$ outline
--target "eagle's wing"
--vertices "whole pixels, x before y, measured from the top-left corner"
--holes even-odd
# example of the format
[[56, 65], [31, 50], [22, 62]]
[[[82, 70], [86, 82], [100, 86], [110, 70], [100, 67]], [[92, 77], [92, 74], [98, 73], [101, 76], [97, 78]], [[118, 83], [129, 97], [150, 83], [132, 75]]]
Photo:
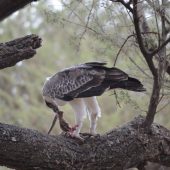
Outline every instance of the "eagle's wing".
[[115, 81], [119, 81], [124, 80], [128, 78], [127, 74], [120, 70], [116, 68], [108, 68], [103, 65], [106, 63], [102, 63], [92, 62], [91, 63], [87, 63], [63, 70], [63, 71], [59, 72], [50, 78], [45, 84], [43, 90], [43, 95], [49, 95], [53, 97], [54, 98], [58, 98], [67, 101], [69, 101], [75, 98], [80, 97], [87, 97], [96, 96], [103, 93], [108, 86], [107, 83], [102, 83], [110, 80]]

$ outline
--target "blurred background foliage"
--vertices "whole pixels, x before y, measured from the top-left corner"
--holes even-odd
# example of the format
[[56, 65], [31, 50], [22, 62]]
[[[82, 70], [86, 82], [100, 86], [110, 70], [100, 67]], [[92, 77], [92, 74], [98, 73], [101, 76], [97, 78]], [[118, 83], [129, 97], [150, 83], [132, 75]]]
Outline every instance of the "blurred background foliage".
[[[32, 4], [17, 12], [0, 23], [0, 30], [1, 42], [5, 42], [29, 34], [37, 34], [43, 39], [42, 46], [37, 52], [36, 56], [32, 59], [20, 62], [14, 67], [4, 69], [0, 71], [0, 119], [2, 123], [14, 124], [23, 127], [35, 129], [46, 134], [52, 122], [53, 116], [52, 111], [46, 107], [43, 100], [41, 90], [46, 77], [50, 76], [61, 69], [80, 63], [92, 61], [107, 61], [109, 66], [113, 66], [117, 53], [128, 36], [134, 33], [133, 25], [130, 17], [125, 9], [116, 3], [113, 4], [108, 1], [83, 1], [63, 1], [60, 3], [54, 0], [42, 1]], [[132, 36], [123, 48], [116, 62], [116, 66], [128, 73], [131, 76], [138, 78], [143, 83], [147, 90], [145, 93], [138, 93], [120, 90], [116, 90], [116, 97], [114, 91], [107, 92], [102, 96], [98, 98], [102, 111], [102, 116], [99, 120], [97, 129], [99, 133], [103, 133], [124, 123], [141, 114], [145, 115], [147, 111], [152, 85], [152, 77], [144, 60], [136, 44], [134, 36]], [[170, 91], [167, 84], [167, 88], [162, 90], [163, 96], [159, 104], [158, 113], [156, 116], [156, 121], [170, 129], [170, 117], [169, 113], [170, 109], [169, 100]], [[74, 123], [74, 114], [70, 106], [67, 105], [61, 108], [65, 113], [64, 118], [73, 125]], [[83, 129], [83, 132], [88, 131], [89, 124], [88, 119], [86, 119]], [[154, 31], [155, 27], [153, 17], [147, 17]], [[60, 134], [58, 122], [52, 134]], [[153, 12], [148, 9], [148, 15], [153, 16]], [[5, 170], [5, 168], [0, 168], [0, 170]], [[168, 83], [169, 78], [166, 74]]]

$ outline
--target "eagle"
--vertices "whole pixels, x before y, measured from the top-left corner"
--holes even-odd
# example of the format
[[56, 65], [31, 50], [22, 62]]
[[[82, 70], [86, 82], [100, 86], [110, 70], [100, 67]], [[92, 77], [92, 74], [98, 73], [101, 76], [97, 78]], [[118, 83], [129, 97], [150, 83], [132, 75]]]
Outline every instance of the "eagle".
[[[106, 67], [107, 62], [89, 62], [87, 63], [81, 64], [73, 66], [74, 67], [67, 68], [58, 72], [46, 80], [44, 84], [42, 92], [46, 105], [53, 110], [57, 117], [59, 117], [59, 121], [61, 129], [68, 132], [75, 137], [80, 138], [80, 131], [83, 125], [83, 121], [87, 114], [89, 115], [90, 125], [90, 134], [94, 135], [96, 132], [97, 121], [100, 116], [101, 118], [101, 110], [97, 101], [96, 96], [100, 96], [106, 91], [118, 88], [137, 92], [141, 92], [146, 91], [142, 84], [138, 79], [131, 77], [123, 71], [115, 67]], [[66, 104], [70, 104], [74, 111], [75, 115], [75, 126], [71, 128], [65, 121], [63, 118], [63, 113], [58, 108], [58, 106], [63, 106]]]

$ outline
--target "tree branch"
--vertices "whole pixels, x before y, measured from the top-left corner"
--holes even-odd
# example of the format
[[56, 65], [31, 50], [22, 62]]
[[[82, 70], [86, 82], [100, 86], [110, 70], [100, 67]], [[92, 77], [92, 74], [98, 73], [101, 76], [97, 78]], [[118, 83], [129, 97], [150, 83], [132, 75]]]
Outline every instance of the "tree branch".
[[147, 73], [144, 71], [144, 69], [139, 66], [133, 59], [134, 58], [129, 57], [130, 61], [140, 70], [143, 74], [149, 78], [151, 78], [151, 76]]
[[[167, 65], [166, 63], [168, 62], [166, 56], [166, 46], [170, 40], [170, 38], [167, 39], [167, 35], [165, 25], [165, 17], [164, 19], [165, 13], [165, 6], [164, 2], [166, 1], [162, 1], [162, 5], [163, 7], [162, 11], [161, 20], [162, 32], [159, 38], [160, 38], [159, 42], [160, 46], [159, 46], [155, 49], [154, 44], [157, 44], [153, 41], [155, 40], [152, 40], [152, 46], [154, 47], [149, 47], [155, 50], [151, 52], [151, 56], [157, 54], [158, 61], [158, 65], [157, 74], [153, 75], [154, 77], [153, 88], [151, 97], [148, 112], [146, 118], [145, 125], [149, 127], [153, 121], [155, 116], [157, 107], [159, 103], [159, 101], [160, 91], [163, 84], [164, 78], [164, 70], [168, 71], [167, 70]], [[142, 31], [148, 31], [149, 29], [148, 25], [145, 18], [144, 13], [142, 14], [143, 20], [143, 21], [148, 29]], [[142, 6], [140, 10], [143, 11]]]
[[139, 19], [137, 5], [138, 7], [138, 0], [134, 0], [133, 3], [134, 8], [133, 9], [134, 27], [135, 25], [136, 36], [138, 41], [139, 47], [149, 67], [152, 73], [152, 75], [157, 77], [158, 75], [156, 74], [158, 74], [153, 62], [152, 59], [151, 53], [145, 48], [145, 45], [144, 45], [142, 36], [139, 24]]
[[133, 34], [131, 35], [130, 35], [126, 38], [124, 42], [121, 46], [115, 58], [113, 66], [115, 66], [119, 55], [123, 48], [126, 43], [129, 39], [130, 38], [134, 36], [134, 34]]
[[28, 59], [32, 57], [36, 54], [36, 49], [40, 47], [41, 45], [41, 38], [40, 38], [36, 35], [30, 35], [10, 41], [5, 43], [1, 43], [0, 46], [0, 69], [2, 69], [8, 67], [14, 66], [16, 63], [25, 59]]
[[131, 0], [128, 2], [123, 1], [125, 0], [111, 0], [109, 1], [115, 2], [119, 2], [120, 3], [127, 9], [132, 13], [133, 13], [133, 10], [130, 5], [131, 4]]
[[158, 53], [158, 52], [162, 50], [162, 48], [164, 48], [170, 41], [170, 37], [168, 38], [166, 38], [168, 39], [164, 41], [158, 48], [154, 50], [151, 54], [153, 56]]
[[1, 21], [13, 13], [22, 8], [28, 4], [34, 1], [38, 1], [36, 0], [0, 0], [0, 12], [1, 10], [0, 15], [0, 21]]
[[84, 143], [80, 143], [75, 139], [66, 136], [62, 134], [58, 136], [53, 136], [42, 134], [36, 131], [17, 127], [12, 125], [0, 124], [0, 165], [2, 165], [19, 170], [31, 170], [35, 169], [40, 170], [53, 170], [70, 169], [74, 170], [79, 169], [93, 170], [112, 169], [120, 170], [138, 166], [142, 163], [146, 161], [156, 162], [170, 167], [170, 131], [163, 127], [157, 124], [152, 124], [150, 132], [146, 132], [141, 126], [143, 124], [144, 118], [140, 116], [129, 123], [119, 128], [113, 130], [101, 136], [92, 137], [82, 134], [85, 139]]
[[[127, 42], [130, 38], [136, 36], [136, 34], [132, 34], [128, 36], [123, 43], [119, 49], [119, 50], [115, 58], [113, 66], [115, 66], [118, 59], [120, 53]], [[145, 33], [141, 32], [141, 34], [158, 34], [154, 32], [143, 32]]]
[[[162, 12], [160, 7], [155, 5], [154, 0], [153, 2], [150, 0], [146, 0], [150, 6], [151, 7], [153, 8], [154, 12], [158, 13], [162, 18]], [[166, 23], [170, 25], [170, 21], [168, 17], [166, 16], [164, 16], [165, 18]]]

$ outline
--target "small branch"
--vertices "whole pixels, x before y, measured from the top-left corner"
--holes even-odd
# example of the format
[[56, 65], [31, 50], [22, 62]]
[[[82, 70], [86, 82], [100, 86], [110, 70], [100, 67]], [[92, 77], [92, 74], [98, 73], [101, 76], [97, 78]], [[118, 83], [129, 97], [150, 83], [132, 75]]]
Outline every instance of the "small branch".
[[152, 0], [154, 12], [155, 20], [158, 34], [158, 46], [160, 46], [160, 43], [161, 39], [159, 27], [158, 20], [156, 12], [156, 6], [154, 1]]
[[36, 35], [30, 35], [10, 41], [5, 43], [1, 43], [0, 46], [0, 69], [13, 66], [18, 62], [23, 60], [28, 59], [32, 57], [36, 54], [36, 49], [40, 47], [41, 45], [41, 38], [40, 38]]
[[168, 102], [158, 110], [157, 110], [156, 114], [157, 113], [161, 111], [167, 107], [168, 105], [169, 107], [170, 102]]
[[79, 48], [82, 40], [82, 39], [84, 36], [87, 30], [90, 20], [92, 13], [92, 11], [94, 7], [94, 0], [93, 0], [89, 13], [87, 19], [86, 26], [85, 24], [84, 30], [81, 35], [80, 37], [79, 44]]
[[130, 61], [140, 70], [143, 74], [149, 78], [151, 78], [151, 76], [144, 71], [131, 57], [129, 57]]
[[130, 35], [129, 35], [124, 42], [120, 48], [116, 56], [113, 66], [115, 66], [119, 55], [124, 46], [128, 40], [130, 38], [135, 35], [132, 35], [134, 34]]
[[[123, 43], [118, 52], [115, 59], [113, 66], [115, 66], [119, 55], [127, 41], [132, 37], [136, 36], [136, 34], [132, 34], [128, 36]], [[141, 32], [141, 34], [158, 34], [154, 32], [144, 32], [146, 33]]]
[[0, 21], [1, 21], [16, 11], [22, 8], [28, 4], [34, 1], [38, 1], [36, 0], [0, 0], [0, 12], [1, 10], [0, 15]]
[[114, 94], [116, 101], [117, 105], [118, 103], [119, 108], [121, 108], [120, 101], [119, 103], [118, 96], [115, 90], [114, 89]]
[[[81, 27], [84, 28], [84, 25], [74, 22], [71, 21], [64, 18], [62, 20], [68, 23], [76, 25]], [[86, 24], [86, 29], [87, 29], [94, 33], [98, 35], [102, 34], [98, 32], [92, 28], [87, 25]]]
[[132, 13], [133, 13], [133, 10], [130, 5], [131, 1], [127, 2], [126, 2], [123, 0], [111, 0], [109, 1], [115, 2], [119, 2], [120, 3], [127, 9]]
[[[162, 18], [162, 12], [159, 7], [156, 7], [154, 2], [153, 1], [153, 0], [152, 1], [151, 3], [151, 0], [146, 0], [151, 7], [153, 8], [154, 12], [158, 13]], [[166, 23], [170, 25], [170, 21], [167, 16], [164, 16], [165, 18]], [[159, 1], [158, 2], [159, 4]]]
[[153, 56], [159, 52], [161, 49], [162, 51], [162, 47], [163, 49], [170, 41], [170, 37], [165, 41], [155, 50], [151, 53], [151, 56]]

